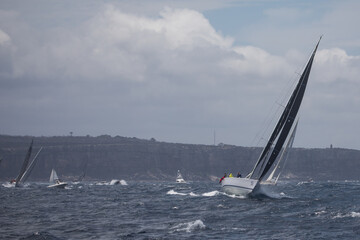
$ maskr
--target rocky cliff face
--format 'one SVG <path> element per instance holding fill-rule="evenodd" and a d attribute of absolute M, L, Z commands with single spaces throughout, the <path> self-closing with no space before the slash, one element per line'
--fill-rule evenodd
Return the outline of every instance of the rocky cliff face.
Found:
<path fill-rule="evenodd" d="M 109 179 L 118 178 L 130 180 L 170 180 L 175 179 L 177 170 L 181 171 L 185 179 L 192 180 L 205 180 L 214 179 L 214 176 L 221 176 L 226 172 L 235 174 L 239 171 L 244 175 L 250 171 L 260 153 L 261 149 L 224 145 L 215 146 L 166 143 L 153 140 L 144 140 L 133 138 L 103 136 L 95 137 L 34 137 L 33 156 L 42 145 L 44 150 L 40 154 L 30 180 L 47 180 L 50 174 L 51 169 L 55 168 L 60 176 L 65 179 L 73 179 L 81 175 L 86 168 L 86 179 Z M 360 178 L 360 151 L 345 149 L 294 149 L 289 155 L 289 160 L 283 173 L 283 177 L 303 179 L 340 180 L 347 179 L 351 180 Z M 0 179 L 7 180 L 16 177 L 19 171 L 32 137 L 0 136 L 0 157 L 4 158 L 0 165 Z"/>

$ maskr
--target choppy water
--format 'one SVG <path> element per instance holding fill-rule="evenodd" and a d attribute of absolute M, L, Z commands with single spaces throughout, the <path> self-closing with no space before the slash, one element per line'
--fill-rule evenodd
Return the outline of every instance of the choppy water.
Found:
<path fill-rule="evenodd" d="M 171 182 L 128 182 L 128 185 L 112 185 L 88 183 L 71 185 L 65 189 L 47 189 L 46 184 L 32 183 L 23 188 L 13 188 L 0 185 L 0 239 L 360 239 L 360 182 L 320 182 L 309 183 L 287 182 L 265 187 L 266 194 L 253 198 L 241 198 L 223 194 L 219 185 L 213 182 L 195 182 L 184 184 L 178 184 Z"/>

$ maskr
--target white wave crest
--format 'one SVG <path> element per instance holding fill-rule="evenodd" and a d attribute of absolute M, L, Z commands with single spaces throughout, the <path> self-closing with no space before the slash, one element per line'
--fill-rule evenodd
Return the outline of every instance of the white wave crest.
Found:
<path fill-rule="evenodd" d="M 326 211 L 322 210 L 323 211 L 319 211 L 315 212 L 315 215 L 321 215 L 327 213 Z"/>
<path fill-rule="evenodd" d="M 171 228 L 172 230 L 177 231 L 181 231 L 192 232 L 198 230 L 205 229 L 206 226 L 204 224 L 201 220 L 194 220 L 196 221 L 186 223 L 182 223 L 175 226 Z"/>
<path fill-rule="evenodd" d="M 338 213 L 336 216 L 332 217 L 335 219 L 336 218 L 345 218 L 350 217 L 354 218 L 356 217 L 360 217 L 360 213 L 358 212 L 351 212 L 346 214 L 342 214 Z"/>
<path fill-rule="evenodd" d="M 124 180 L 120 180 L 120 184 L 123 185 L 128 185 L 126 181 Z"/>
<path fill-rule="evenodd" d="M 180 193 L 173 190 L 169 190 L 167 193 L 167 194 L 172 195 L 184 195 L 182 196 L 188 195 L 184 193 Z"/>
<path fill-rule="evenodd" d="M 190 192 L 189 195 L 192 196 L 196 196 L 194 197 L 198 196 L 199 196 L 199 195 L 192 192 Z"/>
<path fill-rule="evenodd" d="M 201 194 L 198 194 L 193 192 L 187 193 L 183 193 L 177 192 L 173 190 L 169 190 L 167 193 L 167 194 L 172 195 L 179 195 L 186 196 L 188 195 L 194 197 L 204 196 L 205 197 L 211 197 L 219 195 L 221 193 L 218 191 L 214 191 Z"/>
<path fill-rule="evenodd" d="M 218 195 L 219 195 L 220 192 L 215 190 L 215 191 L 210 192 L 206 193 L 203 193 L 202 196 L 211 197 Z"/>
<path fill-rule="evenodd" d="M 2 185 L 2 186 L 7 188 L 11 188 L 15 187 L 15 184 L 14 184 L 7 182 L 3 184 Z"/>
<path fill-rule="evenodd" d="M 224 195 L 232 198 L 245 199 L 248 197 L 245 195 L 234 195 L 225 193 L 221 193 Z"/>

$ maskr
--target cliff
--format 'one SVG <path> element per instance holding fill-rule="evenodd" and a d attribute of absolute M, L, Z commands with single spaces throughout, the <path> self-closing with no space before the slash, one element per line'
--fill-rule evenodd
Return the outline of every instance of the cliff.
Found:
<path fill-rule="evenodd" d="M 39 156 L 37 163 L 29 180 L 47 180 L 53 167 L 57 170 L 58 175 L 64 179 L 73 179 L 81 175 L 86 168 L 86 179 L 101 179 L 108 180 L 116 178 L 130 180 L 175 180 L 177 169 L 181 171 L 184 178 L 188 180 L 205 180 L 214 179 L 214 176 L 221 176 L 226 172 L 235 174 L 239 171 L 244 175 L 250 171 L 262 149 L 227 145 L 213 146 L 158 142 L 154 139 L 147 140 L 117 136 L 113 137 L 106 135 L 95 137 L 88 136 L 82 137 L 46 137 L 12 136 L 0 135 L 0 158 L 4 158 L 0 164 L 0 179 L 5 180 L 15 178 L 18 173 L 30 142 L 34 139 L 32 158 L 42 145 L 44 149 Z M 295 148 L 290 152 L 288 161 L 282 176 L 287 178 L 306 179 L 311 178 L 321 180 L 356 180 L 360 178 L 360 150 L 331 148 L 327 149 L 305 149 Z"/>

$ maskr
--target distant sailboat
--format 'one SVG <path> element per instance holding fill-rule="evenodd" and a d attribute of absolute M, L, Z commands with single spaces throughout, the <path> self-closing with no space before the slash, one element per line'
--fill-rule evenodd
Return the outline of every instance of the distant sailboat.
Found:
<path fill-rule="evenodd" d="M 16 179 L 10 181 L 11 184 L 15 184 L 15 187 L 18 187 L 26 181 L 30 175 L 36 163 L 37 159 L 37 158 L 42 149 L 42 146 L 39 150 L 33 159 L 29 164 L 30 157 L 32 152 L 33 140 L 32 140 L 26 155 L 21 168 L 20 172 L 16 178 Z"/>
<path fill-rule="evenodd" d="M 77 179 L 74 179 L 76 180 L 72 183 L 76 184 L 80 183 L 84 178 L 86 174 L 87 166 L 87 160 L 84 165 L 83 172 Z"/>
<path fill-rule="evenodd" d="M 277 124 L 253 169 L 245 178 L 232 178 L 228 177 L 223 179 L 221 183 L 224 191 L 229 194 L 242 195 L 246 195 L 250 194 L 260 186 L 259 184 L 269 171 L 276 160 L 292 127 L 300 107 L 303 98 L 313 62 L 321 37 L 320 38 L 298 82 Z"/>
<path fill-rule="evenodd" d="M 177 183 L 186 183 L 186 182 L 183 178 L 180 172 L 180 170 L 178 170 L 176 180 Z"/>
<path fill-rule="evenodd" d="M 287 161 L 289 152 L 292 147 L 294 140 L 297 128 L 298 123 L 298 119 L 286 144 L 285 148 L 283 148 L 282 152 L 276 165 L 271 173 L 266 180 L 266 181 L 261 182 L 261 184 L 273 184 L 273 185 L 277 184 L 277 182 L 284 168 Z M 274 176 L 277 170 L 279 172 L 275 178 Z M 282 163 L 282 165 L 279 164 Z"/>
<path fill-rule="evenodd" d="M 61 182 L 57 175 L 56 171 L 53 169 L 52 169 L 49 181 L 51 183 L 53 183 L 47 187 L 50 188 L 65 188 L 65 187 L 67 184 L 67 182 Z"/>

